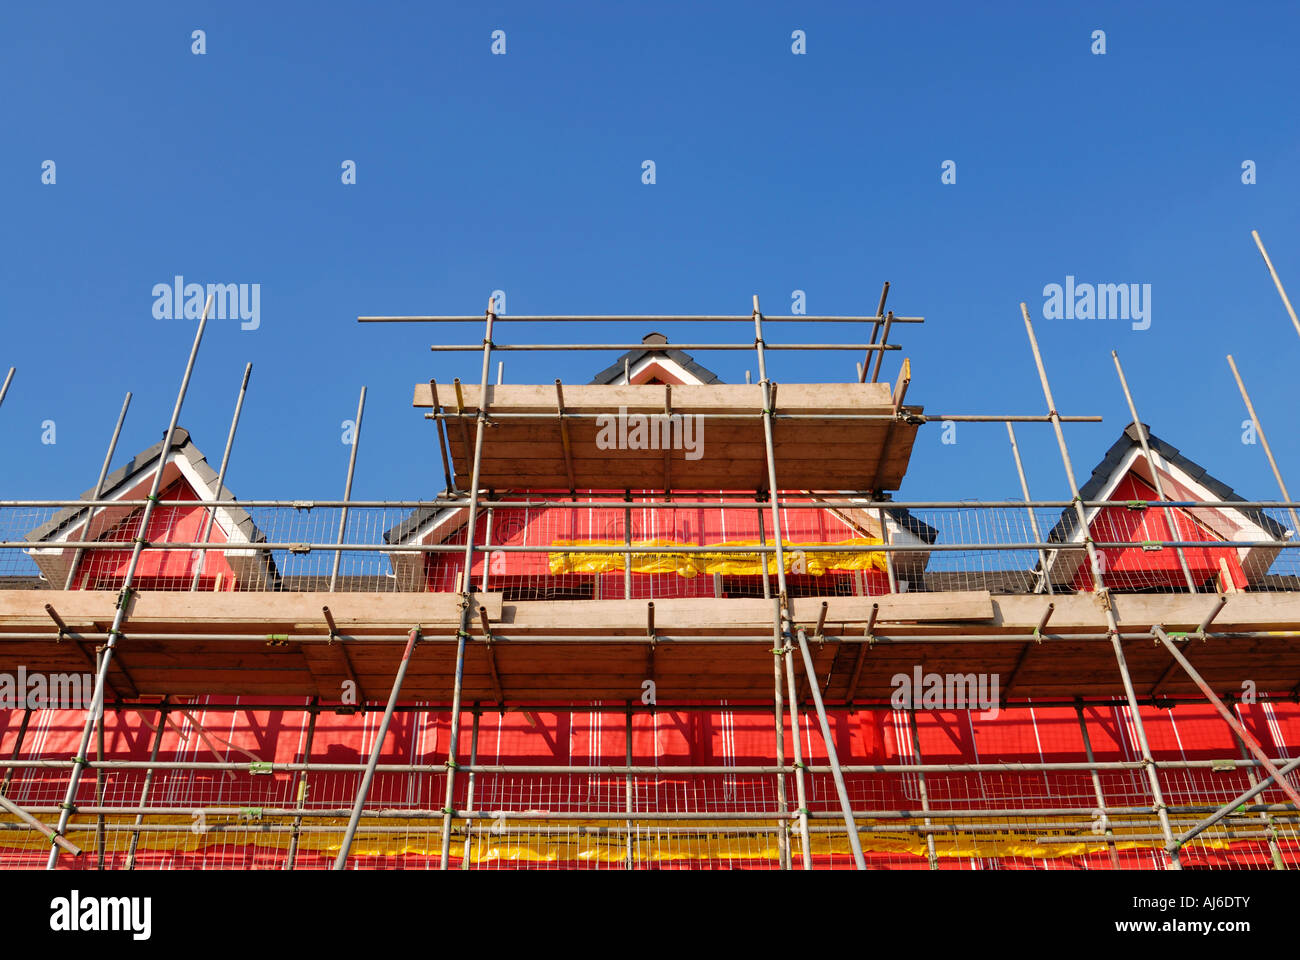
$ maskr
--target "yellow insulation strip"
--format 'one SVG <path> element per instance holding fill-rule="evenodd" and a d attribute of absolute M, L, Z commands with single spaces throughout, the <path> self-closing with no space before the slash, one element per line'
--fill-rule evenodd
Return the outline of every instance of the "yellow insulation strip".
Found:
<path fill-rule="evenodd" d="M 668 540 L 640 540 L 630 544 L 633 573 L 673 573 L 686 578 L 712 574 L 735 575 L 759 575 L 765 571 L 763 554 L 693 552 L 689 553 L 636 553 L 637 548 L 669 548 L 677 546 L 696 546 Z M 821 576 L 828 570 L 886 570 L 885 553 L 871 551 L 842 552 L 828 551 L 806 552 L 803 547 L 851 546 L 860 547 L 877 545 L 882 542 L 876 538 L 856 538 L 824 543 L 785 543 L 784 561 L 787 573 Z M 573 553 L 548 553 L 550 575 L 605 573 L 625 570 L 626 553 Z M 624 542 L 616 540 L 554 540 L 552 546 L 577 547 L 623 547 Z M 762 545 L 756 540 L 738 540 L 706 545 L 724 548 L 754 547 Z M 775 554 L 766 556 L 768 574 L 776 574 Z"/>
<path fill-rule="evenodd" d="M 565 828 L 622 827 L 626 821 L 613 819 L 558 823 L 509 819 L 510 827 L 525 833 L 475 834 L 470 842 L 470 862 L 622 862 L 626 856 L 625 834 L 596 832 L 560 832 Z M 754 821 L 693 821 L 692 828 L 712 828 L 709 832 L 682 834 L 669 824 L 638 823 L 633 842 L 636 862 L 745 859 L 777 861 L 777 834 L 728 834 L 728 828 L 754 827 Z M 209 817 L 206 827 L 249 826 L 254 832 L 194 831 L 195 821 L 181 816 L 148 817 L 140 832 L 138 851 L 196 853 L 212 846 L 218 855 L 246 845 L 265 850 L 288 850 L 290 832 L 260 832 L 263 827 L 292 825 L 292 818 L 268 818 L 251 821 L 230 817 Z M 1054 859 L 1106 852 L 1107 846 L 1103 838 L 1073 843 L 1037 843 L 1037 836 L 1077 835 L 1077 831 L 1049 830 L 1037 835 L 1012 829 L 995 833 L 936 833 L 936 854 L 941 857 L 1013 857 Z M 356 834 L 351 852 L 355 856 L 393 857 L 403 855 L 437 857 L 441 852 L 439 823 L 428 819 L 364 818 L 361 826 L 405 827 L 404 831 Z M 864 851 L 926 857 L 927 849 L 924 834 L 861 832 L 860 837 Z M 300 834 L 299 851 L 336 855 L 347 821 L 311 819 L 308 824 L 335 828 L 324 832 L 305 831 Z M 49 842 L 34 830 L 0 830 L 0 857 L 9 852 L 49 850 Z M 851 854 L 846 835 L 813 833 L 811 841 L 813 855 Z M 93 823 L 71 825 L 67 837 L 90 857 L 96 852 L 96 827 Z M 105 850 L 123 854 L 129 845 L 131 830 L 108 830 Z M 1117 849 L 1148 849 L 1160 846 L 1150 841 L 1125 841 L 1126 828 L 1113 822 Z M 1201 836 L 1196 843 L 1199 848 L 1226 850 L 1232 846 L 1230 840 Z M 452 843 L 453 856 L 460 857 L 465 839 L 458 833 Z M 107 817 L 106 823 L 132 825 L 135 817 Z M 799 856 L 798 832 L 791 830 L 792 851 Z M 1149 825 L 1134 825 L 1126 830 L 1149 833 Z M 14 818 L 0 818 L 0 823 L 18 823 Z M 151 829 L 170 824 L 170 831 Z M 862 827 L 877 822 L 860 820 Z"/>

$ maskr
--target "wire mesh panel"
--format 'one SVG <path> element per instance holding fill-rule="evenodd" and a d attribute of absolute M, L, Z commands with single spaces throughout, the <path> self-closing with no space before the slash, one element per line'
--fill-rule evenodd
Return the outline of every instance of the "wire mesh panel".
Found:
<path fill-rule="evenodd" d="M 180 483 L 170 485 L 144 532 L 141 506 L 74 508 L 5 506 L 0 516 L 0 589 L 64 588 L 118 590 L 137 541 L 144 543 L 134 582 L 142 590 L 404 592 L 455 592 L 460 585 L 467 531 L 464 505 L 381 506 L 363 505 L 204 506 Z M 474 585 L 514 600 L 764 596 L 775 590 L 775 528 L 770 503 L 732 493 L 684 492 L 673 503 L 656 494 L 541 492 L 483 500 L 475 522 Z M 779 512 L 785 571 L 795 596 L 874 595 L 890 591 L 890 574 L 898 591 L 925 592 L 983 589 L 1005 594 L 1092 591 L 1093 575 L 1074 507 L 975 503 L 941 507 L 857 506 L 855 500 L 783 495 Z M 1295 591 L 1300 588 L 1300 542 L 1294 541 L 1292 511 L 1285 507 L 1161 506 L 1148 498 L 1086 508 L 1103 586 L 1121 592 Z M 1119 493 L 1150 494 L 1132 482 Z"/>
<path fill-rule="evenodd" d="M 852 867 L 845 824 L 817 721 L 804 713 L 797 733 L 806 769 L 775 772 L 772 712 L 744 705 L 632 713 L 631 769 L 627 769 L 626 707 L 593 703 L 561 711 L 483 713 L 462 716 L 448 863 L 462 869 L 778 869 L 785 843 L 793 867 L 806 855 L 798 822 L 797 778 L 803 777 L 810 857 L 815 868 Z M 1085 763 L 1078 717 L 1071 707 L 1016 708 L 990 720 L 970 711 L 917 711 L 914 738 L 907 711 L 876 708 L 829 713 L 861 844 L 871 865 L 892 869 L 1139 868 L 1168 866 L 1165 842 L 1126 706 L 1104 702 L 1084 709 L 1095 765 Z M 204 698 L 159 709 L 108 711 L 103 759 L 82 781 L 68 838 L 86 854 L 59 858 L 64 868 L 172 868 L 322 869 L 332 867 L 378 726 L 378 715 L 318 711 L 313 729 L 308 705 L 276 710 Z M 1263 776 L 1207 707 L 1142 710 L 1175 838 L 1230 802 L 1231 813 L 1181 848 L 1182 866 L 1263 869 L 1300 866 L 1297 814 L 1276 786 L 1244 804 L 1232 802 Z M 440 864 L 450 715 L 429 705 L 407 704 L 393 718 L 348 862 L 349 869 L 432 868 Z M 16 752 L 18 724 L 11 711 L 2 717 L 0 752 L 11 763 L 3 795 L 47 822 L 57 817 L 84 712 L 34 711 Z M 1242 717 L 1272 756 L 1294 752 L 1300 712 L 1293 704 L 1265 704 Z M 50 847 L 46 839 L 8 815 L 0 819 L 0 865 L 42 867 Z M 792 757 L 795 732 L 786 728 L 785 757 Z M 148 760 L 155 742 L 159 766 L 150 774 Z"/>

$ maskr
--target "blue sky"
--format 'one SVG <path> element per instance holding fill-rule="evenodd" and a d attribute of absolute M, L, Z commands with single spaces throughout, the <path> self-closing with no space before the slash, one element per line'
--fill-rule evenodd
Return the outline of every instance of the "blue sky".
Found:
<path fill-rule="evenodd" d="M 242 498 L 341 496 L 349 451 L 339 440 L 363 384 L 369 387 L 354 496 L 367 499 L 433 497 L 442 482 L 433 427 L 409 406 L 416 381 L 478 378 L 477 356 L 429 353 L 436 327 L 357 325 L 357 314 L 479 313 L 493 288 L 506 290 L 508 313 L 746 313 L 755 292 L 769 314 L 786 313 L 797 288 L 813 313 L 871 314 L 886 279 L 892 308 L 928 321 L 898 330 L 915 375 L 908 399 L 938 413 L 1041 413 L 1044 407 L 1017 304 L 1030 303 L 1061 411 L 1104 415 L 1105 424 L 1067 427 L 1080 483 L 1129 420 L 1108 352 L 1119 349 L 1143 415 L 1157 433 L 1251 498 L 1277 496 L 1261 447 L 1241 444 L 1244 411 L 1223 355 L 1235 353 L 1286 476 L 1300 489 L 1300 438 L 1293 426 L 1292 377 L 1300 346 L 1249 234 L 1258 228 L 1294 298 L 1300 299 L 1300 233 L 1294 4 L 1007 4 L 470 4 L 10 3 L 0 11 L 0 205 L 0 371 L 18 369 L 0 413 L 0 497 L 73 497 L 93 483 L 125 390 L 136 393 L 116 462 L 161 438 L 194 332 L 193 321 L 154 319 L 152 287 L 182 274 L 188 281 L 261 284 L 260 327 L 211 321 L 181 422 L 216 464 L 246 360 L 255 365 L 228 482 Z M 922 429 L 901 499 L 1004 498 L 1020 493 L 1002 425 L 962 425 L 950 446 L 934 424 Z M 1070 275 L 1080 282 L 1151 284 L 1151 328 L 1134 331 L 1127 320 L 1043 320 L 1043 288 Z M 507 382 L 586 382 L 612 355 L 505 354 Z M 1034 495 L 1059 498 L 1067 489 L 1049 426 L 1020 428 Z M 853 379 L 852 355 L 773 354 L 776 381 Z M 639 340 L 643 329 L 504 330 L 501 341 Z M 773 325 L 769 340 L 860 339 L 862 331 Z M 742 381 L 752 354 L 698 356 L 726 380 Z M 664 330 L 677 341 L 737 340 L 747 328 Z M 341 184 L 342 161 L 356 161 L 357 184 Z M 489 52 L 495 29 L 506 31 L 506 55 Z M 806 31 L 807 54 L 790 52 L 794 29 Z M 1106 55 L 1090 53 L 1095 29 L 1106 31 Z M 206 54 L 191 53 L 194 29 L 206 31 Z M 941 184 L 943 161 L 956 162 L 957 183 Z M 41 183 L 43 161 L 56 161 L 56 184 Z M 42 421 L 55 421 L 57 443 L 42 444 Z M 1255 161 L 1258 183 L 1241 183 L 1244 160 Z M 656 184 L 640 182 L 645 159 L 656 162 Z M 472 344 L 480 329 L 440 331 Z"/>

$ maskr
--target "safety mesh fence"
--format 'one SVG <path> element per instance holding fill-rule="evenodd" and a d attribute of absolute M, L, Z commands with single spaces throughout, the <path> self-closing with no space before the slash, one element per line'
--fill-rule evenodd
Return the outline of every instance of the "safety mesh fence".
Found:
<path fill-rule="evenodd" d="M 243 591 L 448 592 L 461 588 L 467 531 L 464 507 L 414 506 L 212 506 L 166 499 L 183 491 L 165 492 L 145 531 L 142 507 L 70 508 L 0 505 L 0 589 L 120 589 L 137 545 L 136 587 L 147 590 Z M 728 495 L 691 493 L 677 496 L 688 505 L 666 504 L 663 497 L 587 495 L 563 506 L 559 495 L 532 495 L 537 505 L 496 506 L 486 500 L 476 517 L 471 578 L 478 589 L 501 592 L 510 600 L 765 596 L 776 590 L 777 562 L 771 505 Z M 844 499 L 832 508 L 809 498 L 786 498 L 780 521 L 784 568 L 792 595 L 824 596 L 987 589 L 995 593 L 1065 593 L 1094 589 L 1094 570 L 1073 508 L 969 504 L 958 507 L 859 507 Z M 1156 505 L 1137 501 L 1088 510 L 1088 527 L 1103 587 L 1146 593 L 1300 590 L 1300 544 L 1291 539 L 1296 521 L 1288 507 L 1243 508 L 1226 520 L 1224 508 Z"/>
<path fill-rule="evenodd" d="M 793 766 L 794 733 L 786 729 L 784 774 L 775 767 L 772 712 L 717 705 L 707 711 L 638 711 L 632 716 L 631 765 L 628 769 L 627 717 L 621 710 L 575 704 L 568 712 L 483 714 L 461 716 L 446 863 L 456 869 L 776 869 L 809 856 L 816 868 L 853 866 L 845 821 L 816 720 L 804 715 L 798 733 L 804 768 Z M 1165 867 L 1167 842 L 1125 707 L 1101 704 L 1088 710 L 1087 723 L 1098 752 L 1091 770 L 1076 742 L 1061 739 L 1074 711 L 1009 709 L 996 721 L 966 711 L 918 712 L 915 740 L 906 710 L 830 711 L 859 840 L 869 864 L 894 869 L 1016 869 Z M 222 706 L 206 698 L 153 709 L 109 711 L 101 763 L 95 739 L 67 835 L 85 854 L 58 859 L 63 868 L 159 868 L 326 869 L 334 864 L 379 724 L 377 713 L 311 712 Z M 1244 802 L 1235 801 L 1266 775 L 1222 735 L 1192 754 L 1168 746 L 1160 724 L 1180 723 L 1186 740 L 1209 715 L 1182 708 L 1144 712 L 1156 741 L 1157 776 L 1173 837 L 1179 837 L 1225 806 L 1228 814 L 1181 847 L 1183 866 L 1263 869 L 1300 866 L 1296 811 L 1276 784 Z M 410 703 L 394 716 L 347 860 L 349 869 L 430 868 L 441 865 L 451 719 L 446 710 Z M 4 797 L 47 824 L 58 822 L 84 711 L 33 711 L 19 744 L 16 710 L 0 716 Z M 0 815 L 0 865 L 8 868 L 44 866 L 50 842 L 11 814 Z M 1278 704 L 1247 722 L 1273 757 L 1287 757 L 1300 719 Z M 1035 741 L 1057 741 L 1050 754 L 1022 747 Z M 982 749 L 948 749 L 968 733 Z M 807 849 L 798 813 L 807 811 Z M 147 769 L 155 742 L 159 766 Z"/>

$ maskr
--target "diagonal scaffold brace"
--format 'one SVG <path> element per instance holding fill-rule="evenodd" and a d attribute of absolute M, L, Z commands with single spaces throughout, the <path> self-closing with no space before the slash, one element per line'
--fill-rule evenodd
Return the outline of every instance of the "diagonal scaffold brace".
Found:
<path fill-rule="evenodd" d="M 1107 620 L 1107 631 L 1120 675 L 1151 792 L 1152 806 L 1158 819 L 1165 842 L 1170 869 L 1181 870 L 1168 813 L 1155 761 L 1150 749 L 1140 711 L 1140 706 L 1128 667 L 1123 645 L 1123 639 L 1105 581 L 1099 553 L 1093 541 L 1066 442 L 1045 366 L 1026 304 L 1021 301 L 1020 308 L 1048 411 L 1048 416 L 1054 431 L 1071 495 L 1076 518 L 1086 551 L 1095 595 L 1099 600 Z"/>
<path fill-rule="evenodd" d="M 382 720 L 375 739 L 351 813 L 348 825 L 333 867 L 335 871 L 345 869 L 353 840 L 360 822 L 386 736 L 413 653 L 422 636 L 419 625 L 410 630 L 398 668 Z"/>
<path fill-rule="evenodd" d="M 107 635 L 95 680 L 94 690 L 55 833 L 59 837 L 64 836 L 73 811 L 80 782 L 86 767 L 91 737 L 96 725 L 102 722 L 108 670 L 131 603 L 136 573 L 146 542 L 147 533 L 157 504 L 168 457 L 210 312 L 214 294 L 209 294 L 203 310 L 168 426 L 152 481 L 118 599 L 112 625 Z M 51 846 L 46 869 L 55 869 L 61 848 L 56 842 Z"/>
<path fill-rule="evenodd" d="M 1272 774 L 1257 783 L 1248 790 L 1235 797 L 1220 807 L 1214 812 L 1175 839 L 1170 841 L 1168 849 L 1171 856 L 1176 856 L 1178 851 L 1190 841 L 1200 834 L 1242 807 L 1280 779 L 1300 768 L 1300 758 L 1296 758 L 1287 763 L 1277 771 L 1277 776 Z"/>
<path fill-rule="evenodd" d="M 492 340 L 495 316 L 495 299 L 490 297 L 486 313 L 483 357 L 466 521 L 466 540 L 461 580 L 462 592 L 460 625 L 458 632 L 450 724 L 445 797 L 439 869 L 446 870 L 449 864 L 455 783 L 457 745 L 460 733 L 460 716 L 466 646 L 475 606 L 472 568 L 475 546 L 475 529 L 479 504 L 483 442 L 487 419 L 490 369 L 493 345 Z"/>
<path fill-rule="evenodd" d="M 1152 625 L 1151 634 L 1161 643 L 1257 760 L 1300 812 L 1300 794 L 1280 773 L 1278 768 L 1263 750 L 1258 741 L 1227 708 L 1211 687 L 1174 643 L 1163 628 L 1158 625 Z"/>
<path fill-rule="evenodd" d="M 778 644 L 775 650 L 784 653 L 795 758 L 796 788 L 799 805 L 799 823 L 803 869 L 811 869 L 812 863 L 799 728 L 792 639 L 796 634 L 844 819 L 849 843 L 857 869 L 866 870 L 866 864 L 820 690 L 804 630 L 795 631 L 789 605 L 776 471 L 773 430 L 774 386 L 767 376 L 761 312 L 757 297 L 753 297 L 753 313 L 760 382 L 763 396 L 763 420 L 766 460 L 772 517 L 778 592 L 774 605 L 774 632 Z"/>

